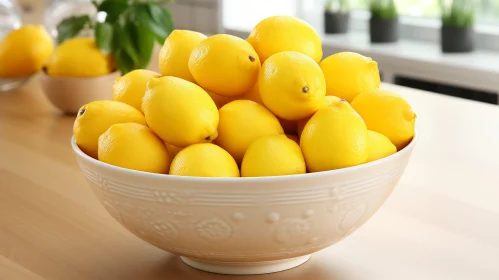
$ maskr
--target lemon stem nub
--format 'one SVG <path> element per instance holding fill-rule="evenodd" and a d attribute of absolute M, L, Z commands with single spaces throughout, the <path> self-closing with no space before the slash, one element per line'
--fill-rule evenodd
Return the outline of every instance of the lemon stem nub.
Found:
<path fill-rule="evenodd" d="M 205 139 L 205 140 L 210 141 L 211 140 L 211 136 L 207 136 Z"/>
<path fill-rule="evenodd" d="M 255 61 L 255 57 L 251 55 L 249 55 L 249 59 L 252 63 L 253 62 Z"/>
<path fill-rule="evenodd" d="M 306 93 L 310 90 L 309 89 L 306 85 L 305 88 L 304 86 L 302 90 L 305 94 Z"/>
<path fill-rule="evenodd" d="M 87 108 L 82 108 L 79 113 L 78 115 L 81 116 L 85 113 L 86 109 Z"/>
<path fill-rule="evenodd" d="M 343 98 L 339 101 L 345 102 L 347 100 Z"/>

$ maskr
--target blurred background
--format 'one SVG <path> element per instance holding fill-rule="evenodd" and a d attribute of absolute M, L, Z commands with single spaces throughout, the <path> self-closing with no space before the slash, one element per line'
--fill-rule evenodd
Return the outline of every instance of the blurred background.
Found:
<path fill-rule="evenodd" d="M 341 51 L 354 51 L 369 56 L 378 61 L 383 81 L 478 101 L 498 104 L 499 82 L 499 1 L 494 0 L 277 0 L 176 0 L 166 4 L 171 13 L 175 28 L 195 30 L 209 35 L 219 32 L 227 33 L 242 37 L 246 37 L 257 22 L 271 15 L 290 15 L 300 17 L 312 25 L 322 37 L 324 46 L 324 56 Z M 0 38 L 9 30 L 17 27 L 24 23 L 42 23 L 52 36 L 57 36 L 56 26 L 68 15 L 91 14 L 96 11 L 89 0 L 0 0 Z M 156 63 L 150 63 L 150 69 L 157 70 Z M 156 54 L 159 49 L 159 45 L 154 47 Z"/>

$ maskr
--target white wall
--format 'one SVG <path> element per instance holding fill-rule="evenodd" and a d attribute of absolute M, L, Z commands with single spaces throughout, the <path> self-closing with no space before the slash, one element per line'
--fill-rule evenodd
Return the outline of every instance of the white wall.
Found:
<path fill-rule="evenodd" d="M 221 28 L 221 0 L 176 0 L 176 1 L 168 4 L 167 6 L 171 11 L 175 26 L 176 29 L 185 29 L 192 30 L 208 34 L 214 34 L 220 32 Z"/>
<path fill-rule="evenodd" d="M 265 18 L 275 15 L 285 15 L 298 16 L 299 11 L 298 7 L 300 0 L 224 0 L 222 5 L 223 23 L 226 28 L 233 28 L 237 29 L 241 28 L 246 29 L 250 29 L 260 21 Z M 244 17 L 240 16 L 244 14 Z"/>

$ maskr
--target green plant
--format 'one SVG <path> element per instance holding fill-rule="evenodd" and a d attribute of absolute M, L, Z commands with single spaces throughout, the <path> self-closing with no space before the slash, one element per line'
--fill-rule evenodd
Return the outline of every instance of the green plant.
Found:
<path fill-rule="evenodd" d="M 475 13 L 477 6 L 476 1 L 472 0 L 452 0 L 450 1 L 440 0 L 442 23 L 444 26 L 463 27 L 469 27 L 473 25 L 475 18 Z"/>
<path fill-rule="evenodd" d="M 383 19 L 387 20 L 394 19 L 398 18 L 398 15 L 396 7 L 395 2 L 394 0 L 371 0 L 369 4 L 371 15 L 372 18 Z"/>
<path fill-rule="evenodd" d="M 92 2 L 98 13 L 104 12 L 106 15 L 105 20 L 95 20 L 87 15 L 74 16 L 66 18 L 60 22 L 57 27 L 59 44 L 69 39 L 77 36 L 84 30 L 93 29 L 96 43 L 101 52 L 105 54 L 112 54 L 115 60 L 117 67 L 123 75 L 135 69 L 147 68 L 152 54 L 155 41 L 162 44 L 174 28 L 174 26 L 170 12 L 165 6 L 167 0 L 101 0 Z"/>
<path fill-rule="evenodd" d="M 327 0 L 326 3 L 325 7 L 325 11 L 335 13 L 346 13 L 348 12 L 350 8 L 349 4 L 349 0 Z"/>

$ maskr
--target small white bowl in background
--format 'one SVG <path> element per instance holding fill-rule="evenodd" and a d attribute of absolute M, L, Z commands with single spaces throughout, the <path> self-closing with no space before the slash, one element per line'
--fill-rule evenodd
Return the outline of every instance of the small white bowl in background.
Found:
<path fill-rule="evenodd" d="M 63 112 L 69 114 L 76 114 L 80 108 L 82 106 L 90 102 L 98 100 L 112 100 L 112 86 L 116 78 L 120 76 L 120 72 L 116 71 L 108 75 L 92 77 L 55 77 L 48 75 L 45 71 L 41 71 L 40 76 L 40 83 L 43 91 L 51 103 L 57 108 Z"/>

